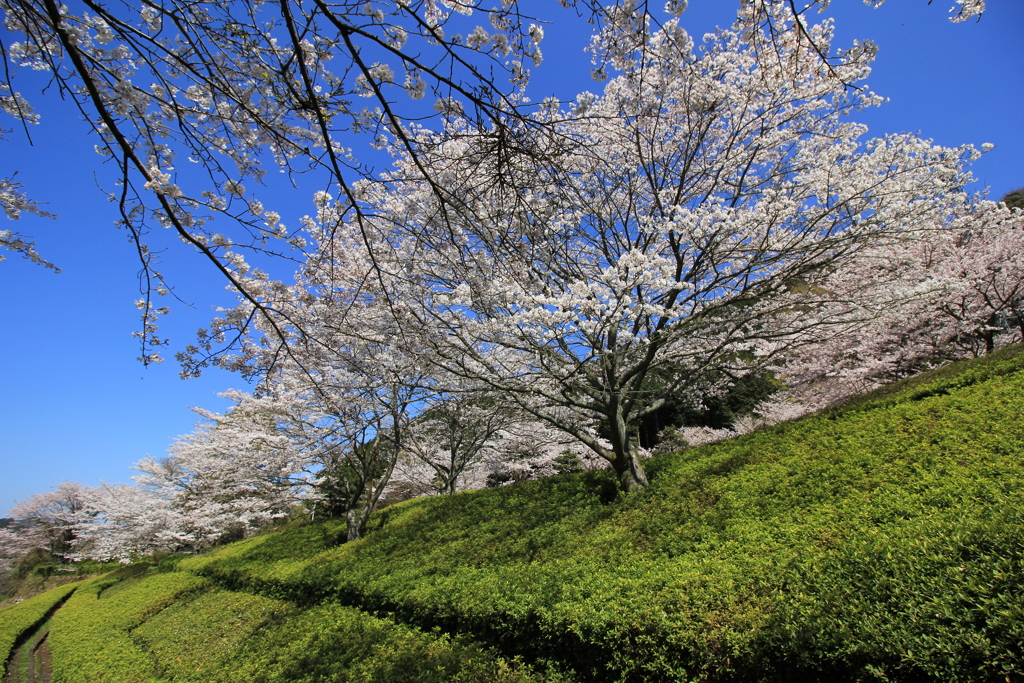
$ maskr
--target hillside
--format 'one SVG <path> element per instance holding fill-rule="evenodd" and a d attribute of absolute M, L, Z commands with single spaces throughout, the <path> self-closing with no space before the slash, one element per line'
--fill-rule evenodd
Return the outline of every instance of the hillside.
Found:
<path fill-rule="evenodd" d="M 345 545 L 341 522 L 295 525 L 198 556 L 164 558 L 156 567 L 141 563 L 82 583 L 51 619 L 49 637 L 55 682 L 104 681 L 688 681 L 877 680 L 1024 681 L 1024 357 L 1017 346 L 976 362 L 957 364 L 860 398 L 839 409 L 715 445 L 656 458 L 649 463 L 651 486 L 641 494 L 621 495 L 608 473 L 584 473 L 463 494 L 406 501 L 375 514 L 365 539 Z M 21 632 L 64 596 L 47 594 L 0 611 L 0 632 Z"/>

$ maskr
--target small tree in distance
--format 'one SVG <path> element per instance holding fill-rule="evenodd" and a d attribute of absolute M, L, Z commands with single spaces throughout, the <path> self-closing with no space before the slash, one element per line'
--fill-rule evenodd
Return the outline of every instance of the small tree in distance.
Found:
<path fill-rule="evenodd" d="M 18 523 L 16 529 L 9 528 L 5 530 L 18 538 L 17 542 L 23 549 L 34 548 L 46 551 L 50 556 L 58 561 L 64 561 L 73 554 L 80 525 L 89 521 L 92 515 L 87 504 L 88 489 L 77 482 L 65 481 L 46 492 L 29 496 L 11 509 L 10 516 Z"/>

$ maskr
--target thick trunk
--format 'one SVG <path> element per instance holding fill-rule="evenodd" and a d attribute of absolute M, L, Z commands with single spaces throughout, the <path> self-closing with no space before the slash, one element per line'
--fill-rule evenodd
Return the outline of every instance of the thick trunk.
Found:
<path fill-rule="evenodd" d="M 621 490 L 626 493 L 643 489 L 649 484 L 639 454 L 638 449 L 630 437 L 629 430 L 623 417 L 620 412 L 611 419 L 611 437 L 612 447 L 615 457 L 612 463 L 614 469 L 618 477 Z"/>
<path fill-rule="evenodd" d="M 363 506 L 355 506 L 346 511 L 347 535 L 347 542 L 358 540 L 361 536 L 365 519 Z"/>
<path fill-rule="evenodd" d="M 616 453 L 616 460 L 612 462 L 619 481 L 620 489 L 624 492 L 630 492 L 640 490 L 648 486 L 648 480 L 637 450 L 632 447 L 628 447 L 625 453 Z"/>
<path fill-rule="evenodd" d="M 443 490 L 443 495 L 454 495 L 456 491 L 456 477 L 450 477 L 445 480 Z"/>

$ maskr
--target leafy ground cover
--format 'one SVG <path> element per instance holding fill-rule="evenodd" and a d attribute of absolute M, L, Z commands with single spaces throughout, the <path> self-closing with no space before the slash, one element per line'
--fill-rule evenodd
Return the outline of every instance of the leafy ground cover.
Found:
<path fill-rule="evenodd" d="M 86 582 L 66 605 L 54 615 L 50 636 L 53 680 L 59 683 L 102 682 L 181 681 L 231 683 L 315 681 L 378 683 L 405 681 L 412 683 L 526 683 L 562 680 L 557 677 L 536 675 L 520 662 L 501 658 L 467 639 L 422 630 L 334 603 L 303 609 L 290 603 L 252 594 L 217 589 L 209 580 L 193 574 L 140 564 Z"/>
<path fill-rule="evenodd" d="M 49 640 L 54 683 L 149 681 L 155 674 L 153 659 L 134 639 L 131 632 L 150 618 L 189 594 L 205 587 L 210 581 L 189 573 L 152 573 L 147 565 L 140 564 L 87 581 L 52 618 Z"/>
<path fill-rule="evenodd" d="M 197 556 L 116 584 L 83 586 L 54 617 L 53 643 L 55 680 L 102 681 L 101 671 L 128 670 L 165 680 L 354 681 L 691 681 L 877 680 L 1024 681 L 1024 357 L 1015 348 L 981 362 L 963 364 L 869 395 L 838 409 L 723 443 L 661 457 L 650 462 L 651 487 L 640 494 L 621 495 L 608 473 L 578 473 L 504 488 L 408 501 L 378 512 L 365 539 L 340 545 L 341 522 L 298 525 Z M 98 677 L 57 678 L 58 633 L 77 642 L 75 658 L 94 660 Z M 105 647 L 82 644 L 100 623 L 108 624 Z"/>
<path fill-rule="evenodd" d="M 296 681 L 444 683 L 451 681 L 483 683 L 523 683 L 552 679 L 535 675 L 520 663 L 503 659 L 464 638 L 453 638 L 437 632 L 427 632 L 333 603 L 300 610 L 278 601 L 231 592 L 215 591 L 161 620 L 155 619 L 139 631 L 161 665 L 160 671 L 165 680 L 206 682 L 214 680 L 229 683 L 291 683 Z"/>

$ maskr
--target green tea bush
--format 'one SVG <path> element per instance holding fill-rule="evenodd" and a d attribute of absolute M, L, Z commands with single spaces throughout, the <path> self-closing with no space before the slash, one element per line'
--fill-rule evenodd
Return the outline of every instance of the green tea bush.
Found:
<path fill-rule="evenodd" d="M 336 683 L 515 683 L 569 681 L 562 677 L 537 675 L 521 663 L 500 658 L 465 639 L 427 632 L 368 615 L 358 610 L 333 604 L 313 608 L 267 627 L 243 649 L 216 680 L 243 683 L 311 683 L 325 681 Z"/>
<path fill-rule="evenodd" d="M 155 659 L 135 641 L 131 632 L 152 617 L 186 595 L 201 590 L 209 584 L 207 580 L 188 573 L 155 573 L 146 565 L 134 565 L 123 570 L 85 582 L 53 617 L 49 639 L 54 683 L 112 683 L 148 681 L 156 675 Z"/>
<path fill-rule="evenodd" d="M 326 550 L 336 546 L 345 532 L 345 522 L 340 520 L 332 520 L 324 523 L 291 525 L 284 531 L 252 537 L 208 553 L 179 560 L 177 566 L 180 570 L 216 577 L 220 584 L 228 588 L 255 590 L 274 598 L 289 599 L 302 604 L 315 604 L 323 600 L 323 595 L 311 592 L 307 585 L 295 591 L 291 588 L 296 586 L 293 575 L 304 570 L 311 560 Z"/>
<path fill-rule="evenodd" d="M 28 634 L 40 624 L 56 609 L 79 587 L 80 583 L 64 585 L 0 610 L 0 662 L 4 667 L 0 673 L 6 675 L 6 663 L 22 638 Z"/>
<path fill-rule="evenodd" d="M 337 546 L 331 525 L 311 525 L 278 537 L 271 534 L 181 564 L 231 588 L 312 605 L 329 599 L 423 629 L 471 637 L 503 654 L 595 681 L 760 680 L 1016 680 L 1024 669 L 1021 602 L 1024 586 L 1021 522 L 1012 514 L 1024 501 L 1024 360 L 1015 349 L 978 362 L 958 365 L 863 398 L 847 407 L 723 443 L 663 456 L 650 462 L 651 487 L 640 494 L 620 495 L 608 473 L 581 473 L 450 497 L 406 501 L 377 514 L 364 540 Z"/>
<path fill-rule="evenodd" d="M 229 673 L 224 670 L 226 662 L 253 636 L 253 632 L 267 621 L 297 611 L 290 605 L 264 597 L 220 590 L 206 591 L 191 600 L 180 600 L 147 621 L 132 632 L 134 640 L 152 655 L 161 678 L 177 681 L 226 681 Z"/>
<path fill-rule="evenodd" d="M 760 636 L 761 655 L 750 662 L 754 667 L 769 661 L 775 668 L 775 679 L 857 680 L 1012 681 L 1019 679 L 1024 659 L 1024 518 L 1019 506 L 986 519 L 970 519 L 971 511 L 961 510 L 967 518 L 939 517 L 917 524 L 895 526 L 885 532 L 867 533 L 847 541 L 842 549 L 818 564 L 801 567 L 791 574 L 788 599 L 781 601 Z"/>
<path fill-rule="evenodd" d="M 206 683 L 210 681 L 248 683 L 255 681 L 405 682 L 420 683 L 459 681 L 485 683 L 523 683 L 546 680 L 564 680 L 537 676 L 519 662 L 504 660 L 471 643 L 441 634 L 429 633 L 337 605 L 325 605 L 302 611 L 287 603 L 258 596 L 213 589 L 188 600 L 180 600 L 139 626 L 131 634 L 135 643 L 152 656 L 157 676 L 165 681 Z"/>

